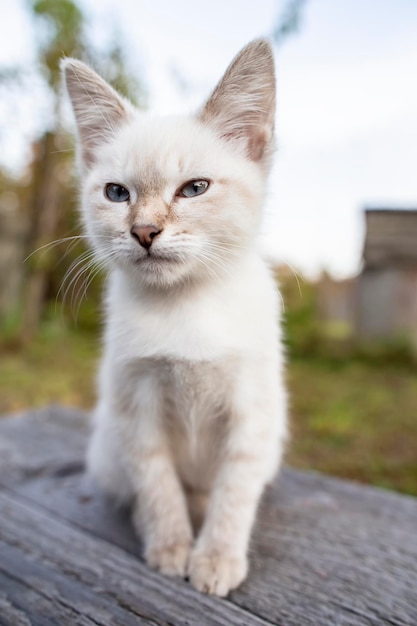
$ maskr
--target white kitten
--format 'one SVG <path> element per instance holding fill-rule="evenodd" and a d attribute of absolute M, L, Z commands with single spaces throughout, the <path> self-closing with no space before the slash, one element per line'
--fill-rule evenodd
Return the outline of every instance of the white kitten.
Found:
<path fill-rule="evenodd" d="M 280 343 L 279 314 L 274 281 L 258 251 L 258 233 L 267 177 L 274 145 L 275 78 L 272 52 L 268 43 L 260 39 L 246 46 L 232 63 L 205 106 L 195 116 L 155 119 L 137 110 L 83 63 L 68 58 L 63 64 L 67 88 L 77 122 L 82 183 L 82 211 L 85 227 L 97 256 L 110 266 L 104 358 L 101 369 L 99 402 L 95 414 L 95 428 L 88 454 L 88 467 L 106 489 L 119 498 L 134 500 L 133 520 L 144 541 L 146 562 L 169 575 L 188 575 L 196 589 L 223 596 L 243 582 L 248 570 L 247 551 L 257 506 L 265 484 L 272 479 L 280 463 L 286 431 L 286 395 L 283 384 L 283 357 Z"/>

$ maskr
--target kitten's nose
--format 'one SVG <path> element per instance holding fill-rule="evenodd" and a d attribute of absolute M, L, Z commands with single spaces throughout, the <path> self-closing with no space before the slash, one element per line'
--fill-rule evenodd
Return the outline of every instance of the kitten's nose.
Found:
<path fill-rule="evenodd" d="M 152 246 L 153 239 L 162 231 L 152 224 L 150 225 L 133 225 L 130 231 L 131 235 L 137 240 L 140 245 L 146 249 L 148 249 Z"/>

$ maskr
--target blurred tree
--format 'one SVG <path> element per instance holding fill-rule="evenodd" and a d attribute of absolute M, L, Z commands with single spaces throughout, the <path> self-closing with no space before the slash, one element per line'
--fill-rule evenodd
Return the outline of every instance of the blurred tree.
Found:
<path fill-rule="evenodd" d="M 82 13 L 73 0 L 30 0 L 29 5 L 32 9 L 35 19 L 35 30 L 40 36 L 39 49 L 40 61 L 43 72 L 46 76 L 49 86 L 55 90 L 60 83 L 60 60 L 64 55 L 69 56 L 83 57 L 85 53 L 84 34 L 84 25 L 85 19 Z"/>
<path fill-rule="evenodd" d="M 272 31 L 272 39 L 277 46 L 281 45 L 289 36 L 299 31 L 303 10 L 307 0 L 288 0 L 283 10 Z"/>
<path fill-rule="evenodd" d="M 25 255 L 45 245 L 57 237 L 60 224 L 73 208 L 68 199 L 70 195 L 61 182 L 67 168 L 68 153 L 60 151 L 57 144 L 57 137 L 61 132 L 58 120 L 59 101 L 57 95 L 60 82 L 59 60 L 64 55 L 82 56 L 85 51 L 83 41 L 83 14 L 72 0 L 36 0 L 28 3 L 34 17 L 34 27 L 39 39 L 39 69 L 46 82 L 53 105 L 53 118 L 49 123 L 50 127 L 33 146 L 33 157 L 30 169 L 30 182 L 26 211 L 29 224 Z M 48 284 L 54 263 L 52 254 L 33 255 L 28 265 L 21 332 L 22 339 L 27 340 L 33 336 L 39 324 L 46 299 Z"/>
<path fill-rule="evenodd" d="M 50 114 L 44 118 L 44 126 L 39 137 L 32 146 L 32 156 L 26 175 L 26 190 L 22 204 L 22 213 L 27 225 L 22 257 L 31 256 L 25 266 L 26 275 L 23 285 L 20 337 L 23 341 L 30 340 L 36 332 L 48 301 L 55 298 L 63 279 L 82 248 L 75 246 L 62 254 L 62 248 L 46 247 L 50 243 L 69 234 L 74 235 L 77 228 L 74 201 L 76 197 L 72 175 L 73 161 L 72 142 L 60 124 L 60 61 L 63 56 L 73 56 L 90 62 L 118 89 L 133 100 L 137 94 L 143 102 L 143 90 L 125 71 L 123 52 L 118 44 L 112 46 L 104 53 L 95 49 L 86 36 L 86 19 L 75 0 L 28 0 L 27 6 L 32 16 L 38 51 L 37 70 L 42 79 L 50 106 Z M 12 72 L 8 69 L 0 73 L 0 81 L 9 83 L 13 74 L 17 79 L 23 73 L 17 68 Z M 35 250 L 44 248 L 40 253 L 32 254 Z"/>

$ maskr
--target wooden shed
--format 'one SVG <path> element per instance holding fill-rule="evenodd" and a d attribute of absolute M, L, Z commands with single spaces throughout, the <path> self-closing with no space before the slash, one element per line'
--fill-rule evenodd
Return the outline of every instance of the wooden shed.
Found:
<path fill-rule="evenodd" d="M 357 282 L 357 316 L 356 323 L 358 335 L 365 338 L 409 338 L 417 348 L 417 210 L 391 209 L 365 209 L 366 231 L 363 254 L 363 268 Z"/>

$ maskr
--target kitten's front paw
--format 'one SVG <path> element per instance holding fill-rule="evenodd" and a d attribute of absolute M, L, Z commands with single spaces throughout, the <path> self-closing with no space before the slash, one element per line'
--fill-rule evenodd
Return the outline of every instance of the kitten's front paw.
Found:
<path fill-rule="evenodd" d="M 195 588 L 202 592 L 219 596 L 224 597 L 232 590 L 239 586 L 247 576 L 248 568 L 248 562 L 246 557 L 238 557 L 214 551 L 200 551 L 196 550 L 191 554 L 188 572 L 191 582 Z"/>
<path fill-rule="evenodd" d="M 153 546 L 146 550 L 145 556 L 147 564 L 151 567 L 158 570 L 162 573 L 169 576 L 179 576 L 183 577 L 186 575 L 189 556 L 191 548 L 191 542 L 177 542 L 162 546 Z"/>

